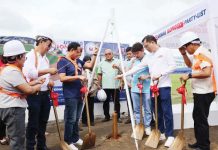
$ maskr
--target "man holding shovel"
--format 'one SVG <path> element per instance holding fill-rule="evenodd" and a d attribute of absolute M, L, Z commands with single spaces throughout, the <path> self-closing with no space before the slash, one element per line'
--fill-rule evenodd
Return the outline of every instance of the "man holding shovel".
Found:
<path fill-rule="evenodd" d="M 144 111 L 144 115 L 143 119 L 145 131 L 146 135 L 150 135 L 151 131 L 150 124 L 152 117 L 151 109 L 150 90 L 150 77 L 149 73 L 148 66 L 145 66 L 145 67 L 133 75 L 132 81 L 131 83 L 132 87 L 131 90 L 131 94 L 133 101 L 134 112 L 136 117 L 136 124 L 139 124 L 140 120 L 140 91 L 137 85 L 138 83 L 138 81 L 142 81 L 143 88 L 141 92 L 142 92 L 142 96 Z M 138 64 L 144 59 L 146 58 L 143 47 L 144 46 L 140 43 L 136 43 L 132 46 L 132 50 L 133 54 L 136 58 L 133 64 L 134 66 Z"/>
<path fill-rule="evenodd" d="M 57 73 L 57 69 L 55 68 L 50 68 L 49 61 L 46 55 L 47 53 L 50 49 L 52 45 L 53 41 L 50 36 L 44 35 L 40 35 L 36 37 L 36 47 L 29 52 L 26 56 L 26 60 L 24 64 L 23 71 L 24 74 L 28 82 L 29 82 L 35 79 L 40 79 L 45 78 L 45 81 L 41 87 L 40 91 L 38 93 L 30 95 L 27 97 L 28 107 L 29 116 L 28 121 L 26 132 L 26 149 L 29 150 L 34 150 L 34 146 L 37 145 L 37 150 L 47 150 L 45 134 L 48 118 L 49 120 L 50 109 L 51 105 L 50 107 L 49 89 L 53 87 L 54 86 L 54 82 L 50 79 L 50 75 L 53 75 Z"/>
<path fill-rule="evenodd" d="M 81 55 L 81 48 L 80 44 L 76 42 L 73 42 L 69 44 L 67 49 L 67 53 L 65 57 L 61 58 L 57 65 L 60 81 L 63 82 L 63 93 L 65 101 L 65 107 L 64 118 L 65 124 L 64 137 L 64 141 L 74 150 L 78 150 L 78 148 L 73 144 L 81 145 L 83 144 L 83 140 L 79 138 L 79 125 L 78 125 L 81 114 L 83 103 L 82 94 L 80 90 L 82 87 L 82 81 L 86 81 L 86 76 L 85 78 L 82 74 L 82 69 L 85 65 L 87 67 L 84 62 L 77 58 Z M 95 62 L 97 50 L 93 55 L 94 57 L 93 62 L 90 66 Z"/>
<path fill-rule="evenodd" d="M 179 49 L 181 54 L 182 55 L 186 65 L 191 68 L 192 68 L 192 72 L 188 74 L 183 75 L 180 79 L 183 81 L 188 81 L 186 80 L 191 79 L 192 83 L 192 89 L 194 101 L 193 117 L 194 123 L 194 129 L 196 141 L 196 143 L 187 145 L 191 148 L 198 150 L 210 150 L 209 130 L 208 119 L 209 111 L 211 103 L 214 100 L 215 96 L 215 80 L 213 72 L 213 68 L 211 52 L 207 49 L 201 45 L 201 42 L 199 38 L 195 33 L 191 32 L 187 32 L 182 35 L 182 36 L 180 40 L 180 45 Z M 189 55 L 193 55 L 193 60 L 192 60 L 188 57 L 186 51 Z"/>

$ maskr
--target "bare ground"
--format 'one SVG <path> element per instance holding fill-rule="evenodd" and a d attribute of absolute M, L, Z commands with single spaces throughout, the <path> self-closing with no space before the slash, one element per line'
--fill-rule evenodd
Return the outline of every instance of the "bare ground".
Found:
<path fill-rule="evenodd" d="M 121 136 L 118 140 L 110 139 L 105 138 L 112 132 L 112 121 L 104 123 L 102 123 L 98 118 L 94 127 L 92 127 L 93 132 L 95 132 L 97 136 L 96 140 L 96 144 L 94 148 L 91 149 L 94 150 L 134 150 L 136 149 L 134 140 L 130 137 L 131 133 L 131 125 L 129 124 L 127 125 L 123 123 L 119 124 L 118 123 L 119 132 Z M 56 128 L 56 124 L 52 123 L 49 123 L 47 131 L 49 132 L 49 135 L 47 135 L 47 145 L 50 150 L 60 150 L 58 134 Z M 218 126 L 214 126 L 216 127 L 210 127 L 211 150 L 218 150 Z M 186 129 L 185 131 L 186 143 L 194 143 L 195 141 L 193 130 L 194 129 Z M 139 146 L 139 150 L 154 150 L 151 148 L 149 148 L 144 145 L 145 141 L 146 141 L 147 137 L 144 137 L 143 140 L 138 142 Z M 165 150 L 168 149 L 164 147 L 164 141 L 163 141 L 159 143 L 158 150 Z M 83 127 L 83 131 L 80 132 L 81 137 L 84 137 L 85 134 L 87 134 L 87 127 Z M 9 150 L 9 147 L 0 145 L 0 150 Z M 61 129 L 63 132 L 63 124 L 61 124 Z M 188 150 L 190 149 L 186 147 L 184 150 Z M 175 131 L 175 135 L 176 135 L 178 131 Z"/>

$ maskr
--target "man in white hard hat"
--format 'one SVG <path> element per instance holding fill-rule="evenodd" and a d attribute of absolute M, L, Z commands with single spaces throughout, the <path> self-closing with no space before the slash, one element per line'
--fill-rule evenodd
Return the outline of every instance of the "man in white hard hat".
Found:
<path fill-rule="evenodd" d="M 16 40 L 12 40 L 4 44 L 3 49 L 3 61 L 5 64 L 4 69 L 3 67 L 1 71 L 0 82 L 0 118 L 7 127 L 7 133 L 10 139 L 10 145 L 11 149 L 16 150 L 24 150 L 25 132 L 25 110 L 28 105 L 26 99 L 26 94 L 31 94 L 35 93 L 40 90 L 41 85 L 44 81 L 33 81 L 28 84 L 25 79 L 21 70 L 24 64 L 26 51 L 22 43 Z"/>
<path fill-rule="evenodd" d="M 188 74 L 183 74 L 185 75 L 181 76 L 181 80 L 185 82 L 189 79 L 191 79 L 192 83 L 192 90 L 194 101 L 193 117 L 194 123 L 194 129 L 196 141 L 196 143 L 187 145 L 191 148 L 198 150 L 210 150 L 209 130 L 208 119 L 209 111 L 211 103 L 215 97 L 215 82 L 213 74 L 213 67 L 211 54 L 210 50 L 202 46 L 199 38 L 198 35 L 192 32 L 186 32 L 181 36 L 179 49 L 181 54 L 182 55 L 186 65 L 191 68 L 192 68 L 192 72 Z M 193 56 L 193 58 L 192 59 L 188 57 L 187 53 Z"/>
<path fill-rule="evenodd" d="M 49 89 L 53 88 L 54 82 L 50 79 L 50 75 L 53 75 L 57 73 L 57 69 L 55 68 L 50 68 L 49 60 L 46 56 L 46 53 L 50 50 L 53 40 L 49 37 L 40 35 L 36 37 L 36 45 L 35 49 L 32 49 L 26 56 L 26 60 L 24 64 L 23 71 L 24 74 L 28 82 L 34 79 L 38 79 L 45 78 L 45 82 L 44 83 L 41 87 L 40 91 L 36 94 L 29 95 L 27 98 L 29 115 L 27 127 L 26 132 L 26 149 L 29 150 L 34 150 L 34 146 L 37 145 L 37 150 L 45 150 L 47 149 L 46 145 L 46 141 L 45 134 L 47 123 L 49 117 L 50 111 L 50 106 Z"/>

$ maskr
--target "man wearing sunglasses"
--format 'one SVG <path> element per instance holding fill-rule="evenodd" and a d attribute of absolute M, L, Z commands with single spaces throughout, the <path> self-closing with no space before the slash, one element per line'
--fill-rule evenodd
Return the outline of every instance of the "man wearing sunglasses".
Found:
<path fill-rule="evenodd" d="M 40 91 L 36 94 L 29 95 L 27 98 L 29 115 L 27 127 L 26 132 L 26 149 L 29 150 L 34 150 L 34 146 L 37 145 L 37 150 L 45 150 L 47 149 L 46 144 L 45 133 L 50 111 L 50 106 L 49 89 L 53 87 L 54 86 L 54 82 L 50 79 L 50 75 L 53 75 L 57 73 L 57 69 L 55 68 L 50 68 L 49 61 L 47 57 L 46 58 L 46 54 L 50 49 L 53 41 L 49 36 L 40 35 L 36 37 L 36 45 L 35 49 L 32 49 L 26 56 L 26 60 L 24 64 L 23 71 L 24 74 L 28 82 L 29 82 L 36 79 L 40 79 L 44 78 L 45 80 L 44 84 L 42 84 Z"/>
<path fill-rule="evenodd" d="M 118 123 L 119 123 L 123 122 L 120 119 L 120 110 L 119 93 L 120 95 L 119 86 L 119 81 L 115 79 L 119 72 L 119 65 L 120 63 L 118 59 L 115 59 L 113 53 L 111 49 L 106 49 L 104 53 L 105 59 L 100 62 L 98 69 L 98 79 L 100 84 L 106 93 L 107 97 L 106 101 L 104 102 L 103 107 L 105 117 L 102 121 L 102 122 L 106 122 L 110 120 L 109 105 L 111 104 L 109 103 L 111 98 L 112 97 L 115 104 L 115 111 L 117 112 L 118 116 Z"/>
<path fill-rule="evenodd" d="M 192 83 L 192 90 L 194 101 L 193 117 L 194 123 L 194 130 L 196 141 L 196 143 L 192 144 L 188 144 L 189 147 L 198 150 L 210 150 L 209 130 L 208 119 L 209 111 L 211 103 L 215 97 L 215 91 L 216 89 L 215 84 L 215 80 L 213 72 L 213 68 L 211 52 L 206 48 L 201 45 L 201 42 L 197 34 L 196 34 L 192 32 L 186 32 L 181 36 L 179 49 L 181 54 L 182 55 L 186 65 L 190 68 L 192 68 L 192 72 L 188 74 L 184 74 L 180 79 L 185 82 L 189 79 L 191 79 Z M 193 57 L 194 58 L 188 57 L 187 53 L 193 56 Z"/>

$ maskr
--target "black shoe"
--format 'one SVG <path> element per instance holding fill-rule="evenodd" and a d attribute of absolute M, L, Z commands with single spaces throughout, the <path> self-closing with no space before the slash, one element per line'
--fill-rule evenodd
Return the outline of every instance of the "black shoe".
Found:
<path fill-rule="evenodd" d="M 83 131 L 82 127 L 79 126 L 79 131 Z"/>
<path fill-rule="evenodd" d="M 127 124 L 131 123 L 131 119 L 129 118 L 123 123 Z"/>
<path fill-rule="evenodd" d="M 38 148 L 37 146 L 37 150 L 50 150 L 46 147 L 48 146 L 43 146 L 45 147 L 40 148 L 42 147 Z"/>
<path fill-rule="evenodd" d="M 91 126 L 95 126 L 94 122 L 91 122 Z"/>
<path fill-rule="evenodd" d="M 118 123 L 122 123 L 122 121 L 119 117 L 117 121 Z"/>
<path fill-rule="evenodd" d="M 102 120 L 102 122 L 106 122 L 110 121 L 110 118 L 106 118 Z"/>
<path fill-rule="evenodd" d="M 200 148 L 195 148 L 197 149 L 193 149 L 196 150 L 203 150 Z"/>
<path fill-rule="evenodd" d="M 197 143 L 193 143 L 195 144 L 188 144 L 188 147 L 194 149 L 195 149 L 199 148 Z"/>
<path fill-rule="evenodd" d="M 82 123 L 82 127 L 87 127 L 88 125 L 86 123 Z"/>

